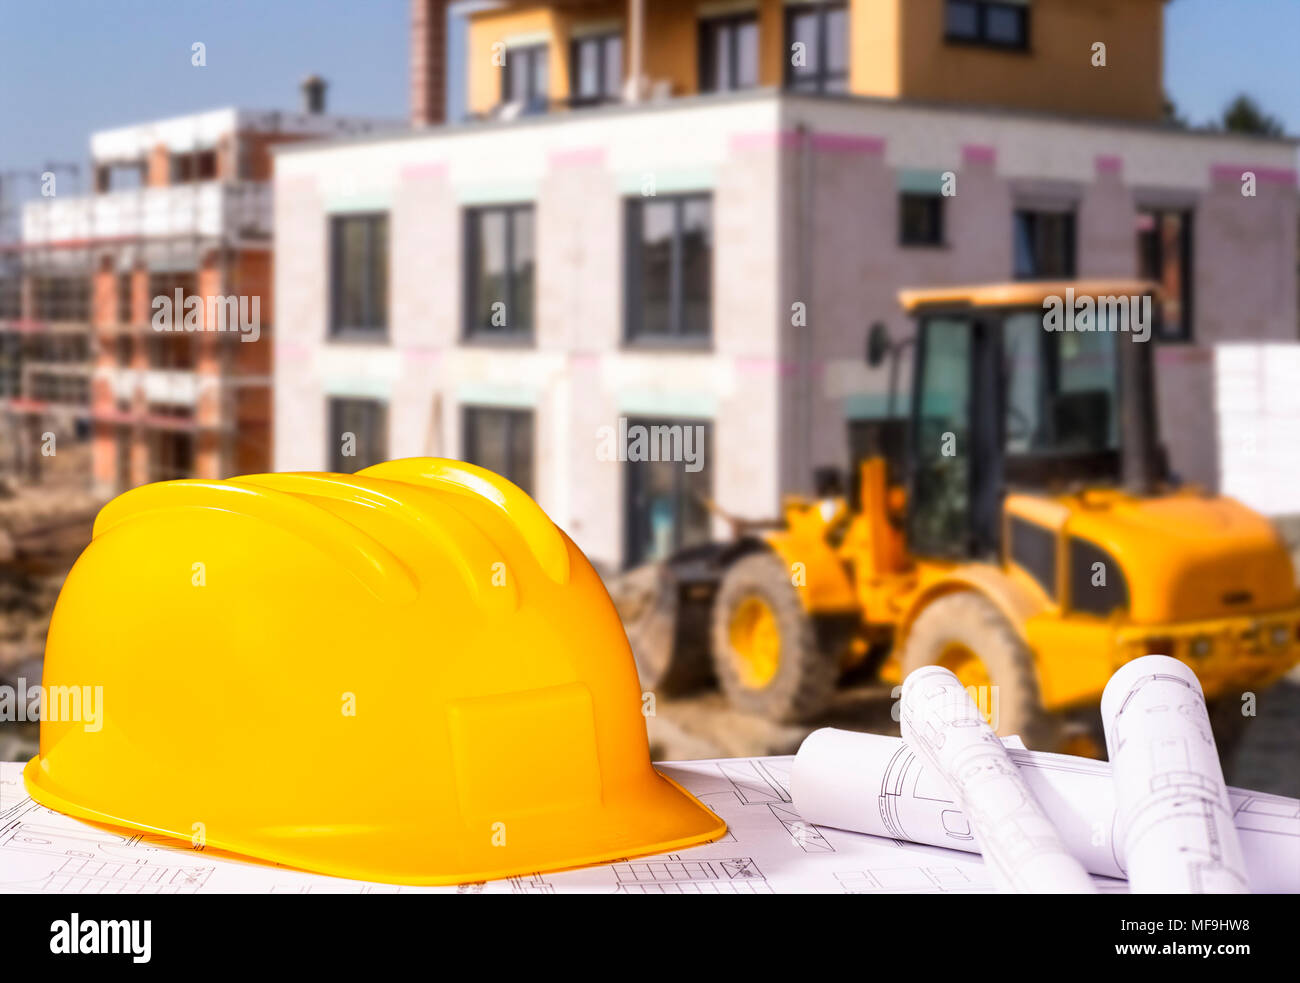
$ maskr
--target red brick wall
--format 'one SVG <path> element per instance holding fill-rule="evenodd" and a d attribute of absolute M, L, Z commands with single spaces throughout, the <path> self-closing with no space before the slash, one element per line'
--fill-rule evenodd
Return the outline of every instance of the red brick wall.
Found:
<path fill-rule="evenodd" d="M 91 323 L 93 327 L 107 327 L 117 323 L 117 273 L 109 266 L 96 270 L 92 278 L 91 311 Z"/>
<path fill-rule="evenodd" d="M 412 123 L 417 126 L 441 123 L 445 118 L 446 69 L 445 61 L 447 0 L 411 0 L 411 101 Z"/>

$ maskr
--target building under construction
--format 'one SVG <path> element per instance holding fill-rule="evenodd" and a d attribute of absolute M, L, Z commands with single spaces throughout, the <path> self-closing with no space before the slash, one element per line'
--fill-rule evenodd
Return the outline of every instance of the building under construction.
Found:
<path fill-rule="evenodd" d="M 323 81 L 306 80 L 301 113 L 224 109 L 93 133 L 89 169 L 64 166 L 5 176 L 0 242 L 0 679 L 37 672 L 47 624 L 62 579 L 89 537 L 95 512 L 110 495 L 145 482 L 188 477 L 215 478 L 271 467 L 272 297 L 272 200 L 270 147 L 282 142 L 370 132 L 383 122 L 325 115 Z M 90 194 L 77 194 L 73 183 L 88 176 Z M 23 190 L 37 192 L 20 208 L 14 199 Z"/>
<path fill-rule="evenodd" d="M 302 113 L 224 109 L 99 132 L 91 136 L 90 195 L 37 197 L 23 208 L 20 239 L 5 249 L 0 267 L 0 405 L 8 438 L 0 468 L 19 484 L 48 484 L 60 473 L 105 495 L 148 481 L 245 473 L 268 468 L 271 461 L 271 381 L 274 347 L 270 329 L 272 258 L 271 145 L 369 131 L 383 124 L 323 113 L 324 82 L 307 80 Z"/>

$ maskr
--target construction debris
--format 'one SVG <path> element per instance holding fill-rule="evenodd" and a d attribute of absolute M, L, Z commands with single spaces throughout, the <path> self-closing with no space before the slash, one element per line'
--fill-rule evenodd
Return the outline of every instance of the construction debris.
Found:
<path fill-rule="evenodd" d="M 50 616 L 65 576 L 90 539 L 94 519 L 104 500 L 84 490 L 43 487 L 16 488 L 0 482 L 0 681 L 38 672 Z"/>

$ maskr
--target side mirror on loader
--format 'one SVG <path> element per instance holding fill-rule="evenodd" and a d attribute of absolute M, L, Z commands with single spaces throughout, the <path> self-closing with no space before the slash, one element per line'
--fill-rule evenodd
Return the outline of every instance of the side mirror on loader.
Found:
<path fill-rule="evenodd" d="M 869 367 L 874 368 L 879 367 L 884 361 L 890 351 L 892 344 L 887 327 L 881 322 L 875 322 L 869 329 L 866 346 L 866 361 Z"/>

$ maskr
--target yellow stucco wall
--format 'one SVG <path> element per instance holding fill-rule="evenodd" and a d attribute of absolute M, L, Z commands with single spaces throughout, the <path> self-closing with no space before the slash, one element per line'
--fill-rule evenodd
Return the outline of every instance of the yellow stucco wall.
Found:
<path fill-rule="evenodd" d="M 509 39 L 544 32 L 551 36 L 550 55 L 551 99 L 565 99 L 569 92 L 569 37 L 583 25 L 618 21 L 624 25 L 625 60 L 627 53 L 626 0 L 614 0 L 610 3 L 548 9 L 544 4 L 478 12 L 471 16 L 468 45 L 468 105 L 471 112 L 487 112 L 500 100 L 500 68 L 493 60 L 493 44 L 508 43 Z M 644 74 L 654 82 L 669 82 L 673 96 L 698 92 L 697 32 L 700 9 L 708 11 L 712 5 L 698 0 L 655 0 L 646 3 Z M 760 32 L 760 85 L 779 86 L 784 74 L 784 0 L 757 0 Z"/>
<path fill-rule="evenodd" d="M 566 99 L 569 89 L 568 25 L 570 18 L 563 10 L 554 10 L 541 5 L 535 7 L 484 12 L 471 16 L 469 24 L 467 60 L 467 103 L 471 113 L 487 112 L 501 100 L 501 45 L 510 46 L 512 40 L 535 35 L 545 35 L 549 38 L 548 65 L 552 99 Z M 612 4 L 610 9 L 616 12 L 620 5 Z"/>
<path fill-rule="evenodd" d="M 1154 120 L 1162 115 L 1163 0 L 1031 0 L 1030 52 L 1004 52 L 943 42 L 943 0 L 907 0 L 902 4 L 899 43 L 902 70 L 899 94 L 914 99 L 1010 106 L 1075 114 Z M 1093 42 L 1106 43 L 1107 67 L 1092 66 Z"/>
<path fill-rule="evenodd" d="M 902 13 L 901 9 L 908 0 L 850 0 L 850 88 L 853 93 L 891 98 L 897 97 L 900 93 L 901 78 L 900 47 L 897 41 Z"/>
<path fill-rule="evenodd" d="M 1006 106 L 1079 114 L 1138 119 L 1158 119 L 1163 111 L 1162 64 L 1163 0 L 1031 0 L 1031 46 L 1029 52 L 1008 52 L 946 43 L 943 38 L 943 0 L 850 0 L 850 87 L 855 94 Z M 550 98 L 561 101 L 569 94 L 569 40 L 573 29 L 584 24 L 619 22 L 624 25 L 626 59 L 626 0 L 553 7 L 541 4 L 484 11 L 470 17 L 467 93 L 471 112 L 487 112 L 500 100 L 500 68 L 493 58 L 494 44 L 543 33 L 550 38 Z M 668 82 L 674 96 L 698 92 L 697 36 L 699 12 L 718 9 L 719 4 L 692 0 L 646 0 L 644 72 L 652 82 Z M 761 85 L 781 85 L 785 69 L 784 0 L 758 0 Z M 1107 45 L 1107 67 L 1092 67 L 1092 45 L 1099 40 Z"/>

